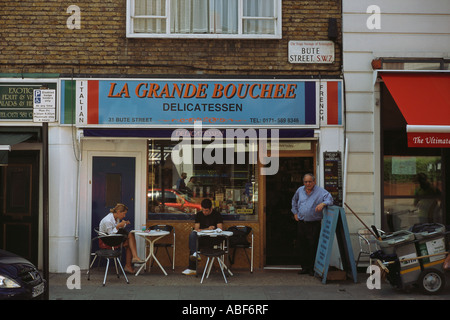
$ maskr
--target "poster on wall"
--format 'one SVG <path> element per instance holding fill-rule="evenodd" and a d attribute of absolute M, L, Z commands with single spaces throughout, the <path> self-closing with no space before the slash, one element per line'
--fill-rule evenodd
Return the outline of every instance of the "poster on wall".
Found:
<path fill-rule="evenodd" d="M 102 79 L 97 80 L 87 79 L 77 80 L 62 80 L 62 97 L 61 124 L 74 124 L 80 127 L 95 126 L 117 127 L 130 126 L 160 127 L 173 126 L 193 126 L 195 121 L 202 121 L 203 126 L 250 127 L 276 127 L 317 128 L 320 124 L 319 112 L 323 112 L 322 107 L 333 108 L 342 113 L 342 80 L 314 80 L 305 81 L 283 80 L 184 80 Z M 328 96 L 324 94 L 324 84 L 333 88 Z M 343 117 L 334 117 L 337 125 Z"/>
<path fill-rule="evenodd" d="M 343 196 L 343 190 L 342 167 L 341 152 L 324 152 L 324 187 L 332 196 L 334 201 L 334 205 L 338 206 L 342 206 Z"/>

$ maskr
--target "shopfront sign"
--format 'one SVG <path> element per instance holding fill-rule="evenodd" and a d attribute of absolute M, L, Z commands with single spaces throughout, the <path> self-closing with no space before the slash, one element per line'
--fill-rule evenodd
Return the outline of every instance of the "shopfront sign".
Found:
<path fill-rule="evenodd" d="M 0 120 L 29 121 L 33 119 L 33 90 L 36 86 L 29 85 L 7 84 L 0 84 Z"/>
<path fill-rule="evenodd" d="M 204 127 L 282 127 L 317 128 L 330 108 L 336 115 L 342 113 L 342 80 L 316 80 L 302 81 L 280 80 L 214 80 L 108 79 L 93 80 L 89 79 L 78 80 L 62 80 L 62 97 L 61 124 L 76 123 L 78 127 L 95 126 L 121 127 L 126 126 L 165 127 L 169 126 L 180 127 L 192 127 L 195 121 L 201 121 Z M 337 124 L 342 124 L 342 115 L 329 118 Z"/>
<path fill-rule="evenodd" d="M 40 117 L 39 110 L 34 109 L 35 102 L 38 102 L 37 107 L 45 107 L 47 102 L 46 95 L 42 101 L 44 104 L 34 99 L 34 90 L 39 89 L 45 86 L 50 90 L 53 90 L 52 102 L 53 110 L 56 110 L 56 92 L 57 86 L 55 82 L 43 83 L 27 82 L 23 81 L 17 82 L 8 82 L 0 83 L 0 121 L 29 121 L 27 122 L 35 121 L 39 118 L 34 119 L 34 117 Z M 42 108 L 40 110 L 44 112 Z M 45 110 L 46 113 L 49 110 Z"/>
<path fill-rule="evenodd" d="M 426 132 L 422 133 L 418 132 L 407 132 L 408 140 L 408 147 L 432 148 L 450 148 L 450 133 L 446 132 Z"/>

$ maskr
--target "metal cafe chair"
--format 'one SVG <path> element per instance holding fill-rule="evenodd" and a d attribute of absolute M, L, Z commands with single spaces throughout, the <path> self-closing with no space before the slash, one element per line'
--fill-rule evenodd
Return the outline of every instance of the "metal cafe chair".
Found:
<path fill-rule="evenodd" d="M 228 284 L 224 270 L 227 268 L 223 259 L 224 255 L 228 253 L 226 244 L 228 237 L 224 235 L 216 235 L 214 236 L 210 236 L 202 237 L 204 240 L 198 251 L 200 255 L 204 255 L 207 259 L 202 276 L 201 283 L 203 283 L 204 277 L 208 278 L 215 259 L 217 259 L 218 263 L 224 279 L 226 284 L 227 282 Z"/>
<path fill-rule="evenodd" d="M 117 234 L 105 235 L 99 233 L 99 235 L 93 238 L 91 242 L 91 253 L 92 251 L 92 245 L 94 241 L 99 241 L 100 248 L 95 251 L 93 261 L 89 264 L 88 275 L 88 280 L 90 280 L 90 270 L 93 264 L 97 258 L 105 258 L 107 261 L 103 282 L 103 286 L 105 286 L 109 267 L 110 259 L 113 259 L 115 265 L 117 277 L 119 278 L 119 274 L 117 266 L 118 264 L 124 276 L 127 283 L 129 283 L 129 281 L 124 270 L 120 261 L 120 258 L 122 254 L 122 247 L 123 243 L 126 239 L 126 236 L 122 234 Z"/>
<path fill-rule="evenodd" d="M 365 229 L 361 229 L 357 231 L 358 235 L 358 239 L 360 248 L 360 251 L 358 255 L 356 263 L 356 267 L 358 267 L 358 265 L 362 256 L 368 256 L 369 258 L 369 265 L 373 264 L 372 263 L 372 259 L 370 257 L 371 254 L 379 249 L 376 238 L 374 236 L 369 230 Z M 384 234 L 384 232 L 380 230 L 378 230 L 379 234 Z"/>
<path fill-rule="evenodd" d="M 154 225 L 150 227 L 149 226 L 149 230 L 159 230 L 171 232 L 173 236 L 173 240 L 170 242 L 156 242 L 154 245 L 155 249 L 156 247 L 155 256 L 156 256 L 158 252 L 158 249 L 161 247 L 165 248 L 165 250 L 170 261 L 172 265 L 172 269 L 174 270 L 175 266 L 175 262 L 176 240 L 176 236 L 174 227 L 170 225 L 165 225 L 160 224 L 162 225 Z M 169 247 L 173 248 L 172 249 L 172 259 L 171 257 L 168 250 Z M 153 260 L 152 262 L 152 267 L 153 265 Z"/>
<path fill-rule="evenodd" d="M 249 263 L 251 273 L 253 273 L 254 240 L 254 236 L 252 228 L 248 226 L 239 225 L 237 226 L 231 226 L 226 230 L 233 232 L 233 236 L 230 237 L 229 241 L 230 249 L 234 249 L 230 257 L 229 255 L 230 264 L 233 265 L 235 261 L 236 250 L 240 248 L 243 249 Z M 251 258 L 249 258 L 248 254 L 246 249 L 250 249 L 251 254 Z M 248 238 L 250 234 L 250 242 Z"/>

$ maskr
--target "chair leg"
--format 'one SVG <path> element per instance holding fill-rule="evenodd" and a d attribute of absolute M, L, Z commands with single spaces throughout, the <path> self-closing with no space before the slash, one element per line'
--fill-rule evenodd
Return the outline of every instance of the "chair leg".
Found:
<path fill-rule="evenodd" d="M 208 256 L 207 262 L 206 260 L 206 264 L 204 268 L 203 274 L 201 279 L 201 283 L 203 283 L 204 277 L 207 269 L 209 265 L 210 258 Z"/>
<path fill-rule="evenodd" d="M 253 273 L 253 264 L 254 256 L 253 245 L 252 243 L 251 252 L 251 273 Z"/>
<path fill-rule="evenodd" d="M 173 254 L 172 263 L 172 268 L 174 271 L 175 267 L 175 241 L 172 248 L 172 256 Z"/>
<path fill-rule="evenodd" d="M 214 263 L 215 258 L 214 256 L 211 260 L 210 264 L 209 265 L 207 273 L 206 278 L 209 278 L 210 273 L 213 265 Z"/>
<path fill-rule="evenodd" d="M 359 262 L 362 252 L 359 252 L 356 262 L 356 267 L 358 267 Z"/>
<path fill-rule="evenodd" d="M 97 259 L 97 255 L 94 255 L 94 259 L 92 261 L 89 265 L 87 273 L 88 277 L 88 280 L 91 280 L 91 269 L 94 264 L 95 260 Z M 100 258 L 99 259 L 100 261 Z"/>
<path fill-rule="evenodd" d="M 95 255 L 93 260 L 92 261 L 89 265 L 87 273 L 88 277 L 88 280 L 90 280 L 90 270 L 95 261 L 97 257 L 97 255 Z"/>
<path fill-rule="evenodd" d="M 246 250 L 246 248 L 243 248 L 245 254 L 248 261 L 249 265 L 251 265 L 251 261 Z"/>
<path fill-rule="evenodd" d="M 237 248 L 233 248 L 233 252 L 230 258 L 230 255 L 229 257 L 230 265 L 233 265 L 235 260 L 235 256 Z"/>
<path fill-rule="evenodd" d="M 124 270 L 120 261 L 120 259 L 116 258 L 115 258 L 117 261 L 120 267 L 120 269 L 121 269 L 127 283 L 128 285 L 129 283 L 129 281 Z"/>
<path fill-rule="evenodd" d="M 107 258 L 107 263 L 105 271 L 104 279 L 103 284 L 104 287 L 106 283 L 106 281 L 107 276 L 109 265 L 109 258 Z"/>
<path fill-rule="evenodd" d="M 218 257 L 217 261 L 218 260 L 221 271 L 225 281 L 225 283 L 228 283 L 226 277 L 225 273 L 224 272 L 224 264 L 223 266 L 224 262 L 220 259 Z"/>
<path fill-rule="evenodd" d="M 116 274 L 119 279 L 119 274 L 117 266 L 117 260 L 119 259 L 115 258 L 114 257 L 114 261 L 116 273 Z"/>

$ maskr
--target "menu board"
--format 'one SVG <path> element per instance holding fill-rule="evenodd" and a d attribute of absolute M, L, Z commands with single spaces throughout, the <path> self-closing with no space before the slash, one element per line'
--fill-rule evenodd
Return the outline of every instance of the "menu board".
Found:
<path fill-rule="evenodd" d="M 326 283 L 329 265 L 334 239 L 336 238 L 339 248 L 340 256 L 343 267 L 347 273 L 351 272 L 354 282 L 357 282 L 357 272 L 346 218 L 345 211 L 342 207 L 332 206 L 324 208 L 324 213 L 319 241 L 314 268 L 315 274 L 322 277 L 322 283 Z"/>
<path fill-rule="evenodd" d="M 342 206 L 343 198 L 343 194 L 342 169 L 341 152 L 324 152 L 324 187 L 332 196 L 334 201 L 334 205 Z"/>

